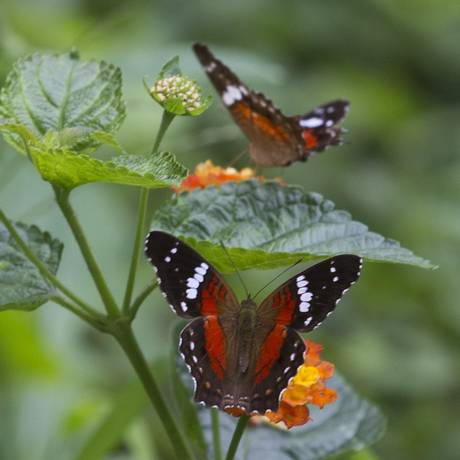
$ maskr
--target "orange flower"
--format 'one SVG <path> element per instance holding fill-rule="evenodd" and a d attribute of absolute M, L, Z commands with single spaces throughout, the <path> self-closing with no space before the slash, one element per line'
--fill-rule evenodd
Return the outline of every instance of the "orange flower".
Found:
<path fill-rule="evenodd" d="M 184 179 L 180 185 L 174 188 L 175 193 L 180 193 L 184 191 L 190 191 L 199 188 L 204 188 L 211 185 L 221 185 L 227 182 L 238 182 L 250 179 L 255 177 L 255 170 L 251 168 L 244 168 L 239 171 L 232 167 L 223 168 L 219 166 L 214 165 L 211 160 L 207 160 L 206 162 L 198 164 L 195 169 L 195 172 Z"/>
<path fill-rule="evenodd" d="M 277 412 L 267 412 L 266 417 L 273 423 L 283 422 L 288 429 L 294 426 L 298 426 L 307 423 L 310 419 L 307 405 L 310 404 L 316 405 L 322 408 L 326 405 L 332 403 L 337 399 L 337 395 L 336 391 L 325 386 L 324 381 L 332 377 L 334 370 L 334 365 L 326 361 L 321 361 L 320 354 L 323 349 L 321 345 L 315 343 L 310 340 L 305 340 L 306 350 L 304 363 L 299 369 L 296 375 L 291 381 L 282 395 L 282 399 Z"/>

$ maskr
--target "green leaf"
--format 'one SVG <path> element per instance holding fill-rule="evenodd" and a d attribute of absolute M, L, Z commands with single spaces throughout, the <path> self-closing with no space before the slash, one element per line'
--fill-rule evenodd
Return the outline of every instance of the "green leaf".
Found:
<path fill-rule="evenodd" d="M 162 188 L 178 185 L 187 174 L 187 169 L 176 160 L 173 154 L 164 152 L 152 156 L 136 155 L 118 155 L 107 161 L 94 158 L 84 154 L 77 154 L 71 150 L 61 149 L 49 149 L 43 150 L 34 146 L 30 146 L 31 155 L 34 163 L 44 180 L 63 187 L 69 189 L 91 182 L 103 182 L 139 186 L 149 188 Z"/>
<path fill-rule="evenodd" d="M 366 225 L 354 220 L 348 212 L 335 209 L 335 204 L 316 193 L 306 193 L 298 186 L 283 186 L 276 182 L 260 182 L 255 180 L 236 183 L 227 183 L 220 187 L 211 187 L 177 195 L 159 209 L 153 218 L 152 227 L 171 233 L 185 240 L 223 272 L 232 272 L 234 268 L 219 243 L 223 241 L 238 269 L 271 268 L 288 265 L 302 258 L 308 259 L 345 253 L 357 254 L 370 260 L 410 264 L 425 268 L 435 268 L 430 262 L 415 255 L 397 242 L 370 231 Z"/>
<path fill-rule="evenodd" d="M 0 311 L 9 309 L 30 310 L 34 309 L 46 302 L 55 294 L 55 289 L 48 281 L 43 278 L 37 269 L 20 250 L 14 242 L 4 225 L 0 222 Z M 56 274 L 61 257 L 63 246 L 57 239 L 53 239 L 48 232 L 43 232 L 35 226 L 28 226 L 22 223 L 14 223 L 15 229 L 31 249 L 54 275 Z"/>
<path fill-rule="evenodd" d="M 109 412 L 90 436 L 82 447 L 79 453 L 75 456 L 75 460 L 96 460 L 103 459 L 108 453 L 122 438 L 126 433 L 127 429 L 139 415 L 142 409 L 147 403 L 147 395 L 139 382 L 127 386 L 117 395 Z"/>
<path fill-rule="evenodd" d="M 102 61 L 80 61 L 76 52 L 57 55 L 35 53 L 30 56 L 19 59 L 6 79 L 6 83 L 0 93 L 0 118 L 3 118 L 3 132 L 6 125 L 21 125 L 38 138 L 42 138 L 49 132 L 62 133 L 69 129 L 73 129 L 73 147 L 79 151 L 93 149 L 100 144 L 95 138 L 88 138 L 88 132 L 101 131 L 109 133 L 117 131 L 125 117 L 125 107 L 122 98 L 120 69 Z M 24 153 L 24 144 L 20 134 L 11 129 L 5 136 L 6 140 L 18 150 Z"/>

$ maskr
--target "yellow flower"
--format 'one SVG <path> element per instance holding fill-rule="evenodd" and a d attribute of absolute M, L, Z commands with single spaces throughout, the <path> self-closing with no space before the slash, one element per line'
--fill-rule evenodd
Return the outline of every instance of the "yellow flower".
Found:
<path fill-rule="evenodd" d="M 337 399 L 337 394 L 335 390 L 326 387 L 324 381 L 332 377 L 334 370 L 334 365 L 328 362 L 320 360 L 320 354 L 322 350 L 322 346 L 310 340 L 305 340 L 306 350 L 304 363 L 299 369 L 295 377 L 292 379 L 287 388 L 282 394 L 282 398 L 277 412 L 267 412 L 266 417 L 273 423 L 282 423 L 288 428 L 305 424 L 310 420 L 309 413 L 308 404 L 318 405 L 321 408 L 333 402 Z"/>

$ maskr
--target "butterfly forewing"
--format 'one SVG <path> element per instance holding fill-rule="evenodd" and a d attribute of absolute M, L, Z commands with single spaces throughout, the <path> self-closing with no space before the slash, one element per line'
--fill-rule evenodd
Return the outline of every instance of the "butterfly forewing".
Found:
<path fill-rule="evenodd" d="M 258 308 L 258 315 L 261 322 L 270 321 L 291 327 L 300 331 L 310 331 L 320 324 L 334 309 L 336 305 L 343 295 L 358 278 L 360 274 L 362 265 L 362 259 L 354 255 L 339 255 L 319 263 L 298 274 L 289 280 L 267 297 Z"/>
<path fill-rule="evenodd" d="M 151 231 L 147 237 L 145 247 L 146 255 L 155 268 L 161 291 L 174 311 L 180 316 L 187 318 L 191 318 L 199 316 L 214 315 L 231 311 L 237 312 L 239 305 L 232 291 L 216 270 L 195 251 L 190 247 L 171 235 L 158 231 Z"/>
<path fill-rule="evenodd" d="M 335 145 L 341 142 L 340 136 L 342 130 L 333 126 L 342 119 L 348 107 L 348 101 L 335 101 L 318 107 L 302 116 L 286 116 L 273 103 L 261 93 L 253 91 L 246 86 L 229 68 L 213 55 L 205 45 L 195 44 L 193 48 L 208 76 L 218 92 L 224 104 L 232 115 L 235 121 L 250 141 L 249 152 L 256 163 L 265 166 L 286 166 L 295 161 L 305 161 L 312 151 L 321 151 L 331 145 Z"/>

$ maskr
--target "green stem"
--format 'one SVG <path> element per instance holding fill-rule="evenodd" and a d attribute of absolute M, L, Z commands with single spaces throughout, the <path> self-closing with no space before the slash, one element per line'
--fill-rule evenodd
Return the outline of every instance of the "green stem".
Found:
<path fill-rule="evenodd" d="M 213 437 L 214 455 L 215 460 L 222 460 L 221 438 L 220 434 L 219 413 L 219 409 L 212 407 L 211 410 L 212 433 Z"/>
<path fill-rule="evenodd" d="M 140 191 L 139 198 L 137 224 L 129 273 L 123 304 L 123 312 L 128 313 L 133 293 L 139 260 L 146 230 L 145 226 L 149 197 L 149 190 L 144 188 Z M 161 123 L 156 136 L 152 150 L 152 154 L 157 153 L 162 140 L 175 115 L 174 115 L 164 110 L 162 117 Z"/>
<path fill-rule="evenodd" d="M 157 153 L 162 140 L 169 126 L 175 117 L 175 115 L 169 112 L 165 111 L 164 111 L 162 115 L 162 118 L 160 126 L 158 131 L 156 137 L 151 153 L 153 154 Z"/>
<path fill-rule="evenodd" d="M 149 197 L 149 189 L 143 188 L 140 192 L 139 197 L 138 214 L 136 231 L 134 244 L 127 284 L 123 304 L 123 312 L 128 313 L 129 308 L 131 301 L 138 267 L 142 244 L 145 236 L 145 223 Z"/>
<path fill-rule="evenodd" d="M 139 295 L 134 301 L 131 307 L 130 311 L 130 315 L 133 320 L 135 318 L 140 307 L 148 296 L 155 290 L 158 285 L 159 284 L 155 282 L 146 287 Z"/>
<path fill-rule="evenodd" d="M 158 385 L 151 372 L 143 354 L 133 334 L 130 324 L 122 321 L 118 326 L 114 333 L 115 337 L 124 351 L 142 383 L 148 395 L 151 402 L 159 416 L 174 448 L 178 459 L 183 460 L 193 460 L 193 454 L 189 449 L 182 434 L 179 429 L 165 401 L 162 396 Z"/>
<path fill-rule="evenodd" d="M 108 287 L 91 249 L 81 226 L 69 201 L 69 191 L 57 186 L 53 186 L 55 193 L 57 203 L 66 219 L 77 242 L 103 302 L 106 308 L 107 313 L 111 316 L 117 316 L 119 311 L 115 301 Z"/>
<path fill-rule="evenodd" d="M 56 296 L 51 299 L 52 301 L 68 310 L 77 316 L 81 319 L 102 332 L 106 332 L 103 326 L 98 321 L 98 320 L 93 317 L 82 311 L 72 304 L 65 299 L 59 296 Z"/>
<path fill-rule="evenodd" d="M 3 212 L 4 211 L 0 210 L 0 221 L 3 222 L 9 233 L 24 254 L 29 260 L 38 270 L 43 277 L 49 281 L 59 290 L 78 305 L 91 317 L 101 317 L 100 313 L 95 310 L 65 286 L 48 268 L 28 246 L 24 240 L 20 236 L 13 225 Z"/>
<path fill-rule="evenodd" d="M 233 460 L 237 450 L 239 444 L 246 427 L 250 418 L 249 416 L 241 416 L 234 431 L 233 435 L 225 460 Z"/>

